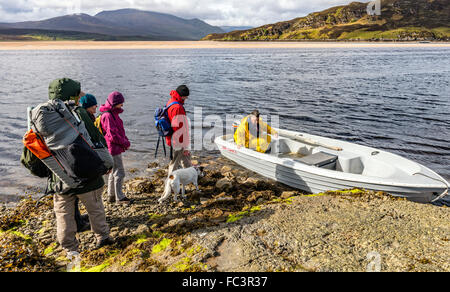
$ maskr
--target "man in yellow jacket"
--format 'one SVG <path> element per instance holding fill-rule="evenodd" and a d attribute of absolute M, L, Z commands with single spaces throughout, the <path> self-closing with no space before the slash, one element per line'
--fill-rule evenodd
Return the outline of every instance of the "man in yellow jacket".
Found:
<path fill-rule="evenodd" d="M 268 135 L 270 134 L 278 138 L 278 133 L 274 130 L 260 118 L 260 114 L 258 110 L 254 110 L 252 114 L 248 116 L 243 119 L 234 136 L 236 144 L 240 147 L 244 146 L 249 149 L 253 149 L 261 153 L 265 153 L 270 151 L 271 136 Z"/>

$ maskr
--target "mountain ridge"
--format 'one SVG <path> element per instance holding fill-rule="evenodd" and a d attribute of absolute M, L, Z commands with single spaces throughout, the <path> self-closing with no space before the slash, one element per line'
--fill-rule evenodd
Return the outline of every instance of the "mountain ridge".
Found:
<path fill-rule="evenodd" d="M 134 9 L 118 9 L 120 10 L 103 11 L 93 16 L 86 14 L 76 14 L 66 15 L 38 21 L 32 21 L 12 23 L 0 23 L 0 27 L 4 30 L 8 29 L 19 29 L 40 30 L 56 32 L 79 32 L 81 39 L 83 34 L 94 34 L 111 37 L 116 39 L 133 37 L 154 40 L 198 40 L 211 33 L 218 33 L 225 32 L 218 27 L 212 26 L 201 20 L 197 19 L 184 19 L 173 15 Z"/>

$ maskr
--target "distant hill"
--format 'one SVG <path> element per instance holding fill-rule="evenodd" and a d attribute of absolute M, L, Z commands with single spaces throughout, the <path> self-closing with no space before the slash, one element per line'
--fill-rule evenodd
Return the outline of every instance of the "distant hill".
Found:
<path fill-rule="evenodd" d="M 229 32 L 240 30 L 248 30 L 254 28 L 250 26 L 222 26 L 220 27 L 224 32 L 228 33 Z"/>
<path fill-rule="evenodd" d="M 0 27 L 4 29 L 25 29 L 55 31 L 75 32 L 101 35 L 100 38 L 107 36 L 113 39 L 131 39 L 168 40 L 198 40 L 207 35 L 213 33 L 222 33 L 225 32 L 218 27 L 212 26 L 198 19 L 187 20 L 171 15 L 133 9 L 124 9 L 113 11 L 105 11 L 93 16 L 85 14 L 77 14 L 69 15 L 38 21 L 33 21 L 13 23 L 0 23 Z"/>
<path fill-rule="evenodd" d="M 130 36 L 114 36 L 92 33 L 88 33 L 73 31 L 46 30 L 42 29 L 27 29 L 5 28 L 0 27 L 0 41 L 50 41 L 73 40 L 81 40 L 104 41 L 147 41 L 158 40 L 152 37 Z"/>
<path fill-rule="evenodd" d="M 113 23 L 105 20 L 85 14 L 74 14 L 38 21 L 21 22 L 8 24 L 0 24 L 0 26 L 4 27 L 24 29 L 41 29 L 46 30 L 69 31 L 74 31 L 88 33 L 92 33 L 117 36 L 120 35 L 132 35 L 133 31 L 127 28 L 120 27 Z"/>
<path fill-rule="evenodd" d="M 198 40 L 211 33 L 223 33 L 224 31 L 218 27 L 212 26 L 198 19 L 193 19 L 189 20 L 177 17 L 172 15 L 146 11 L 142 11 L 133 9 L 120 9 L 122 10 L 110 11 L 105 11 L 98 14 L 95 17 L 106 22 L 112 22 L 119 26 L 130 30 L 139 35 L 152 36 L 177 40 Z"/>
<path fill-rule="evenodd" d="M 368 15 L 367 10 L 368 3 L 354 2 L 348 5 L 335 7 L 319 12 L 312 13 L 307 16 L 243 31 L 238 31 L 222 34 L 210 34 L 203 40 L 244 41 L 269 40 L 387 40 L 402 41 L 425 40 L 450 40 L 450 0 L 382 0 L 381 16 L 374 16 Z"/>

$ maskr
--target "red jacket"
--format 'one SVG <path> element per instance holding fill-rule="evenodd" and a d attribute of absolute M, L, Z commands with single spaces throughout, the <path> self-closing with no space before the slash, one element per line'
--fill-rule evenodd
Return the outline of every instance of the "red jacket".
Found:
<path fill-rule="evenodd" d="M 166 141 L 168 146 L 173 146 L 175 150 L 179 150 L 182 148 L 186 149 L 189 146 L 184 144 L 189 143 L 189 126 L 186 115 L 186 112 L 183 106 L 184 102 L 181 97 L 176 91 L 172 91 L 170 94 L 172 98 L 168 102 L 166 106 L 169 106 L 171 103 L 176 102 L 180 103 L 172 106 L 168 111 L 168 116 L 170 120 L 174 132 L 173 136 L 166 137 Z M 178 141 L 174 140 L 174 145 L 172 145 L 172 137 L 175 137 Z"/>

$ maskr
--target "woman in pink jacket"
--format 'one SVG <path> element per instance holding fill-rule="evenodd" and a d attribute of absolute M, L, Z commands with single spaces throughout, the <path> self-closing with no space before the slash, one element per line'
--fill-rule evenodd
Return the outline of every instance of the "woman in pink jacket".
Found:
<path fill-rule="evenodd" d="M 100 107 L 100 112 L 102 112 L 101 123 L 102 128 L 110 154 L 114 157 L 114 167 L 109 177 L 108 186 L 109 202 L 130 203 L 132 202 L 125 196 L 122 189 L 125 176 L 125 170 L 123 164 L 122 154 L 130 148 L 130 143 L 125 133 L 123 122 L 119 116 L 123 111 L 123 105 L 125 100 L 122 94 L 118 92 L 113 92 L 108 97 L 106 104 Z"/>

